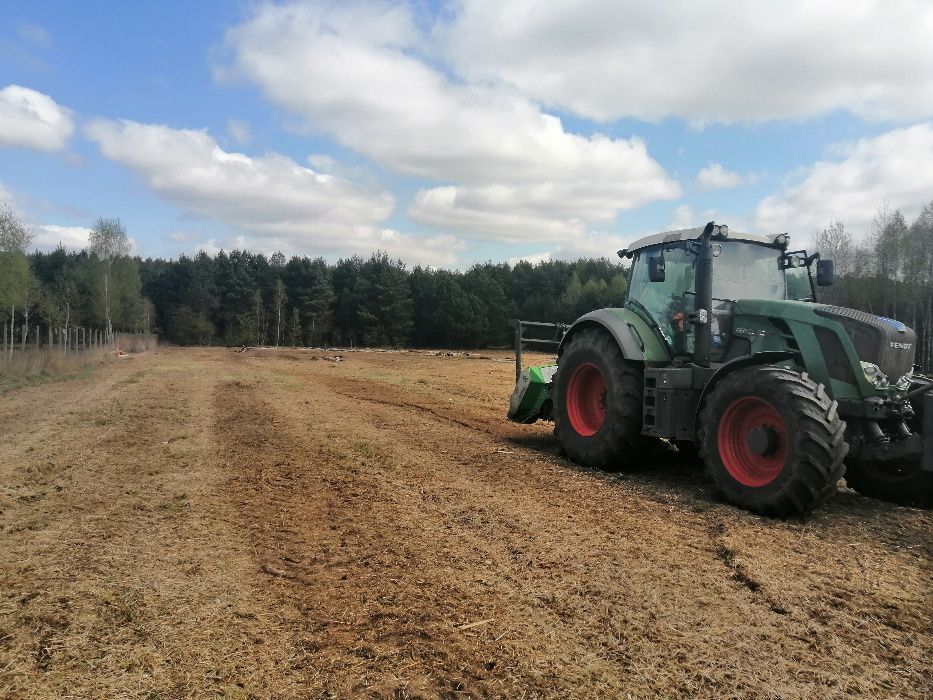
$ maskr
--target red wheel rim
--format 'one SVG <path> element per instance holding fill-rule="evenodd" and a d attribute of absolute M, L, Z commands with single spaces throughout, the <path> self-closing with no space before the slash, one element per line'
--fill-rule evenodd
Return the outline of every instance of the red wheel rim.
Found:
<path fill-rule="evenodd" d="M 585 437 L 594 435 L 601 427 L 605 419 L 605 403 L 606 383 L 600 370 L 595 364 L 585 363 L 576 368 L 570 378 L 567 389 L 566 402 L 567 413 L 572 427 L 580 435 Z"/>
<path fill-rule="evenodd" d="M 771 483 L 780 473 L 785 465 L 787 454 L 787 430 L 781 415 L 769 402 L 755 396 L 746 396 L 734 400 L 723 413 L 718 425 L 717 440 L 722 461 L 729 474 L 738 482 L 748 487 L 760 487 Z"/>

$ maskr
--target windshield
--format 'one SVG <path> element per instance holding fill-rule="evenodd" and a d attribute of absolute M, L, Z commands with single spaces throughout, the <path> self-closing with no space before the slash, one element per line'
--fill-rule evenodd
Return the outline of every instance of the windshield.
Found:
<path fill-rule="evenodd" d="M 723 241 L 714 244 L 713 297 L 722 300 L 755 299 L 786 299 L 785 273 L 780 264 L 781 251 L 767 246 L 738 241 Z M 681 246 L 664 250 L 665 270 L 665 281 L 653 283 L 649 281 L 647 257 L 661 255 L 660 248 L 645 249 L 636 254 L 632 270 L 628 299 L 637 301 L 653 312 L 672 298 L 694 293 L 696 256 Z"/>
<path fill-rule="evenodd" d="M 721 300 L 762 299 L 782 300 L 786 298 L 785 278 L 780 263 L 781 251 L 768 246 L 752 244 L 740 241 L 726 241 L 714 244 L 714 252 L 720 252 L 714 259 L 713 286 L 713 297 Z"/>

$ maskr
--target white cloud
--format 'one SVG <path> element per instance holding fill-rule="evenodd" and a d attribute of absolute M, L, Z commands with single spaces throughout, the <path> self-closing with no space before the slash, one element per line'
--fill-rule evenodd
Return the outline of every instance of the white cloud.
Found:
<path fill-rule="evenodd" d="M 395 4 L 318 3 L 313 5 L 262 5 L 249 21 L 229 32 L 226 40 L 232 52 L 231 66 L 217 70 L 220 78 L 244 77 L 259 84 L 268 97 L 299 115 L 310 129 L 330 132 L 343 144 L 400 173 L 440 181 L 440 186 L 423 189 L 414 199 L 408 214 L 419 222 L 481 238 L 501 240 L 558 239 L 583 232 L 587 222 L 609 222 L 619 211 L 679 195 L 680 188 L 648 153 L 645 144 L 637 139 L 614 139 L 599 135 L 587 137 L 568 132 L 559 118 L 542 112 L 534 103 L 511 90 L 463 83 L 450 79 L 418 55 L 427 41 L 418 31 L 406 7 Z"/>
<path fill-rule="evenodd" d="M 752 0 L 744 3 L 725 3 L 718 0 L 677 0 L 661 3 L 620 2 L 616 0 L 511 0 L 459 0 L 452 22 L 439 26 L 439 42 L 458 70 L 469 80 L 512 85 L 533 98 L 600 121 L 628 117 L 655 120 L 673 116 L 700 123 L 804 118 L 842 109 L 864 117 L 909 120 L 933 115 L 933 4 L 925 0 L 834 2 Z"/>
<path fill-rule="evenodd" d="M 240 229 L 243 233 L 227 242 L 229 246 L 301 254 L 367 254 L 379 248 L 410 261 L 452 265 L 463 243 L 448 235 L 425 237 L 399 232 L 382 225 L 392 212 L 394 200 L 387 191 L 371 191 L 336 176 L 318 173 L 278 153 L 255 157 L 224 151 L 206 131 L 186 130 L 129 121 L 94 120 L 86 128 L 87 136 L 98 143 L 103 155 L 136 171 L 151 189 L 177 205 L 195 213 Z"/>
<path fill-rule="evenodd" d="M 549 251 L 544 252 L 520 256 L 508 258 L 507 262 L 509 265 L 514 266 L 521 262 L 527 262 L 534 265 L 552 260 L 552 253 Z"/>
<path fill-rule="evenodd" d="M 288 256 L 326 253 L 325 257 L 334 258 L 340 255 L 358 254 L 365 257 L 378 250 L 386 251 L 390 257 L 399 258 L 412 265 L 418 264 L 456 268 L 461 264 L 461 256 L 467 245 L 461 240 L 449 235 L 424 237 L 403 233 L 390 228 L 368 229 L 359 237 L 349 239 L 344 246 L 337 248 L 310 250 L 294 238 L 285 236 L 269 236 L 239 235 L 224 239 L 213 238 L 192 245 L 191 252 L 196 253 L 202 250 L 213 256 L 221 250 L 231 251 L 235 249 L 257 251 L 270 255 L 278 250 Z"/>
<path fill-rule="evenodd" d="M 654 231 L 624 236 L 598 231 L 589 231 L 583 235 L 562 241 L 548 250 L 530 254 L 511 257 L 508 262 L 513 265 L 521 260 L 525 260 L 534 264 L 539 262 L 551 260 L 574 260 L 582 258 L 606 258 L 621 265 L 620 270 L 628 267 L 628 262 L 620 260 L 617 256 L 617 251 L 626 248 L 628 244 Z"/>
<path fill-rule="evenodd" d="M 728 170 L 720 164 L 715 162 L 710 162 L 707 167 L 700 170 L 697 177 L 697 185 L 703 190 L 727 189 L 735 188 L 747 183 L 749 184 L 754 183 L 758 178 L 754 175 L 742 175 L 736 172 Z"/>
<path fill-rule="evenodd" d="M 33 227 L 34 237 L 32 244 L 32 249 L 48 251 L 53 250 L 60 245 L 71 251 L 77 251 L 88 248 L 91 229 L 86 227 L 71 227 L 47 224 Z"/>
<path fill-rule="evenodd" d="M 59 105 L 49 96 L 31 89 L 15 85 L 10 85 L 0 90 L 0 147 L 20 147 L 48 151 L 62 150 L 75 130 L 70 111 Z"/>
<path fill-rule="evenodd" d="M 802 170 L 781 192 L 765 198 L 758 204 L 755 215 L 757 227 L 767 231 L 811 232 L 822 228 L 835 219 L 845 223 L 847 229 L 858 235 L 867 231 L 879 207 L 886 202 L 892 208 L 898 208 L 908 217 L 916 215 L 920 208 L 933 198 L 933 123 L 925 123 L 906 128 L 893 130 L 878 136 L 836 146 L 830 150 L 833 158 L 818 162 Z"/>
<path fill-rule="evenodd" d="M 248 122 L 241 120 L 233 119 L 229 119 L 227 123 L 227 132 L 231 139 L 238 145 L 242 146 L 248 144 L 252 139 L 251 128 Z"/>
<path fill-rule="evenodd" d="M 16 31 L 22 41 L 37 48 L 45 50 L 49 50 L 54 47 L 54 42 L 49 32 L 44 28 L 37 24 L 26 22 L 22 22 L 17 25 Z"/>
<path fill-rule="evenodd" d="M 691 206 L 687 204 L 681 204 L 674 209 L 674 218 L 669 227 L 672 230 L 695 227 L 697 224 L 697 218 Z"/>
<path fill-rule="evenodd" d="M 222 245 L 219 244 L 217 240 L 213 238 L 197 244 L 192 252 L 195 254 L 203 252 L 212 257 L 215 256 L 224 249 Z"/>

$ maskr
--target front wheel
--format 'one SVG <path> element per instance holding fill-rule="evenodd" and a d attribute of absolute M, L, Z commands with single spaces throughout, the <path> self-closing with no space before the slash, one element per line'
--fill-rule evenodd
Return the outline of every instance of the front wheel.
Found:
<path fill-rule="evenodd" d="M 848 486 L 863 495 L 902 505 L 911 505 L 923 507 L 933 507 L 933 472 L 923 470 L 921 459 L 912 460 L 881 462 L 853 460 L 847 464 L 845 478 Z"/>
<path fill-rule="evenodd" d="M 843 461 L 848 448 L 844 440 L 845 424 L 838 415 L 835 402 L 827 395 L 823 386 L 815 384 L 807 375 L 777 366 L 762 366 L 738 370 L 719 381 L 710 394 L 701 413 L 699 436 L 700 452 L 711 478 L 727 500 L 743 508 L 761 514 L 782 517 L 808 511 L 832 494 L 845 469 Z"/>
<path fill-rule="evenodd" d="M 605 333 L 596 329 L 585 329 L 569 339 L 559 360 L 554 383 L 554 409 L 555 432 L 562 447 L 569 457 L 577 463 L 602 469 L 619 469 L 633 454 L 637 443 L 641 441 L 642 405 L 642 372 L 640 367 L 626 360 L 615 341 Z"/>

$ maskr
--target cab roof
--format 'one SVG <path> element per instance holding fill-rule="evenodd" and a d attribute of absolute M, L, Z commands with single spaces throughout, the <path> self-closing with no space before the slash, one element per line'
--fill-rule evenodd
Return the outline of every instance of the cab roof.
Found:
<path fill-rule="evenodd" d="M 642 249 L 664 243 L 698 239 L 702 234 L 704 227 L 680 229 L 650 235 L 637 240 L 625 249 L 620 254 L 630 255 Z M 766 235 L 745 233 L 729 230 L 727 240 L 735 240 L 776 246 L 776 240 L 778 236 L 787 236 L 787 234 L 780 234 Z"/>

